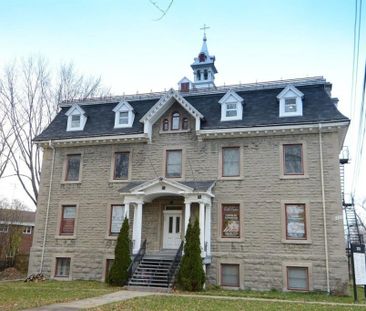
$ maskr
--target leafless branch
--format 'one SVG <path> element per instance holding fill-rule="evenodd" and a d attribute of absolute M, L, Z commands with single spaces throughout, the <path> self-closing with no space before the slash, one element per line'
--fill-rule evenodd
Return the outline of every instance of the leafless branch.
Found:
<path fill-rule="evenodd" d="M 9 163 L 13 174 L 17 176 L 19 182 L 30 199 L 36 204 L 37 202 L 40 179 L 42 156 L 42 151 L 39 146 L 33 143 L 33 139 L 42 132 L 54 117 L 57 111 L 58 103 L 65 101 L 110 95 L 108 91 L 101 86 L 101 78 L 87 77 L 77 73 L 73 65 L 62 65 L 59 71 L 55 75 L 50 72 L 48 62 L 42 57 L 29 57 L 21 62 L 11 64 L 4 68 L 3 74 L 0 78 L 0 110 L 1 114 L 0 125 L 0 178 L 4 173 L 6 166 L 9 170 Z"/>
<path fill-rule="evenodd" d="M 154 21 L 158 21 L 165 17 L 167 13 L 171 7 L 174 1 L 175 0 L 171 0 L 168 5 L 166 9 L 162 9 L 160 5 L 156 2 L 158 1 L 149 0 L 152 5 L 159 11 L 161 12 L 161 16 L 159 17 L 160 18 L 154 19 Z"/>

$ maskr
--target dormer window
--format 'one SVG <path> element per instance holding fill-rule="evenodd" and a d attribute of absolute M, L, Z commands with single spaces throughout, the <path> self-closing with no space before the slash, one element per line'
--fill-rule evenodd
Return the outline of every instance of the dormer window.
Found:
<path fill-rule="evenodd" d="M 127 125 L 128 123 L 129 117 L 128 119 L 129 112 L 127 111 L 121 111 L 117 112 L 119 113 L 119 124 L 122 125 Z"/>
<path fill-rule="evenodd" d="M 277 97 L 279 101 L 279 117 L 285 117 L 302 116 L 303 114 L 303 107 L 302 98 L 305 95 L 293 86 L 292 85 L 288 85 Z"/>
<path fill-rule="evenodd" d="M 223 121 L 242 120 L 243 108 L 243 98 L 238 95 L 238 94 L 231 90 L 227 93 L 226 93 L 224 97 L 220 99 L 219 103 L 221 104 L 221 121 Z"/>
<path fill-rule="evenodd" d="M 71 108 L 64 114 L 68 117 L 67 122 L 67 131 L 79 131 L 83 130 L 87 119 L 85 112 L 81 107 L 76 104 L 75 104 L 71 106 Z"/>
<path fill-rule="evenodd" d="M 285 101 L 285 113 L 289 113 L 296 112 L 297 110 L 296 98 L 286 98 Z"/>
<path fill-rule="evenodd" d="M 80 126 L 81 117 L 78 113 L 77 115 L 71 115 L 71 128 L 79 128 Z"/>
<path fill-rule="evenodd" d="M 115 113 L 115 123 L 114 128 L 117 128 L 132 127 L 135 115 L 132 107 L 129 103 L 125 101 L 121 101 L 113 110 Z"/>

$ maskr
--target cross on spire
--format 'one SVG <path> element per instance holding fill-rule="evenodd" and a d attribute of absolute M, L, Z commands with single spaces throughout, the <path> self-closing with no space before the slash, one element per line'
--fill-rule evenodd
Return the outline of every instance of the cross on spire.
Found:
<path fill-rule="evenodd" d="M 199 29 L 202 30 L 203 30 L 204 34 L 204 40 L 206 40 L 206 30 L 210 28 L 210 27 L 205 24 L 204 24 L 202 28 Z"/>

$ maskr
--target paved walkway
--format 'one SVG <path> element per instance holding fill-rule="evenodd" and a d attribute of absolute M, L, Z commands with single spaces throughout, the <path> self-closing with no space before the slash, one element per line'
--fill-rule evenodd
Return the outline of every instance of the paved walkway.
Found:
<path fill-rule="evenodd" d="M 139 297 L 159 294 L 161 293 L 151 292 L 134 291 L 126 290 L 122 290 L 117 292 L 112 293 L 101 296 L 84 299 L 64 303 L 60 303 L 24 310 L 25 311 L 71 311 L 90 308 L 97 307 L 106 304 L 125 300 L 130 299 L 135 297 Z"/>
<path fill-rule="evenodd" d="M 201 295 L 193 294 L 180 294 L 178 293 L 172 294 L 157 292 L 123 290 L 117 292 L 97 297 L 89 298 L 70 302 L 54 304 L 31 309 L 23 310 L 26 311 L 71 311 L 84 309 L 97 307 L 106 304 L 125 300 L 133 298 L 154 295 L 169 295 L 187 297 L 193 298 L 216 299 L 232 300 L 255 301 L 278 303 L 305 304 L 333 306 L 355 307 L 366 308 L 365 304 L 355 304 L 339 303 L 315 301 L 273 299 L 264 298 L 244 297 L 220 296 Z"/>

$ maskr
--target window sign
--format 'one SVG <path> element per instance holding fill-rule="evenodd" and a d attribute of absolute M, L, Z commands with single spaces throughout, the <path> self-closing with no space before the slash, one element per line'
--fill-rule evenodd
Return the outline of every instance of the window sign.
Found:
<path fill-rule="evenodd" d="M 223 214 L 222 227 L 222 237 L 225 238 L 239 238 L 240 236 L 240 209 L 239 205 L 223 205 L 222 210 Z"/>
<path fill-rule="evenodd" d="M 286 226 L 287 234 L 287 239 L 306 239 L 305 213 L 305 205 L 303 204 L 287 204 L 286 207 L 286 216 L 287 228 Z"/>

